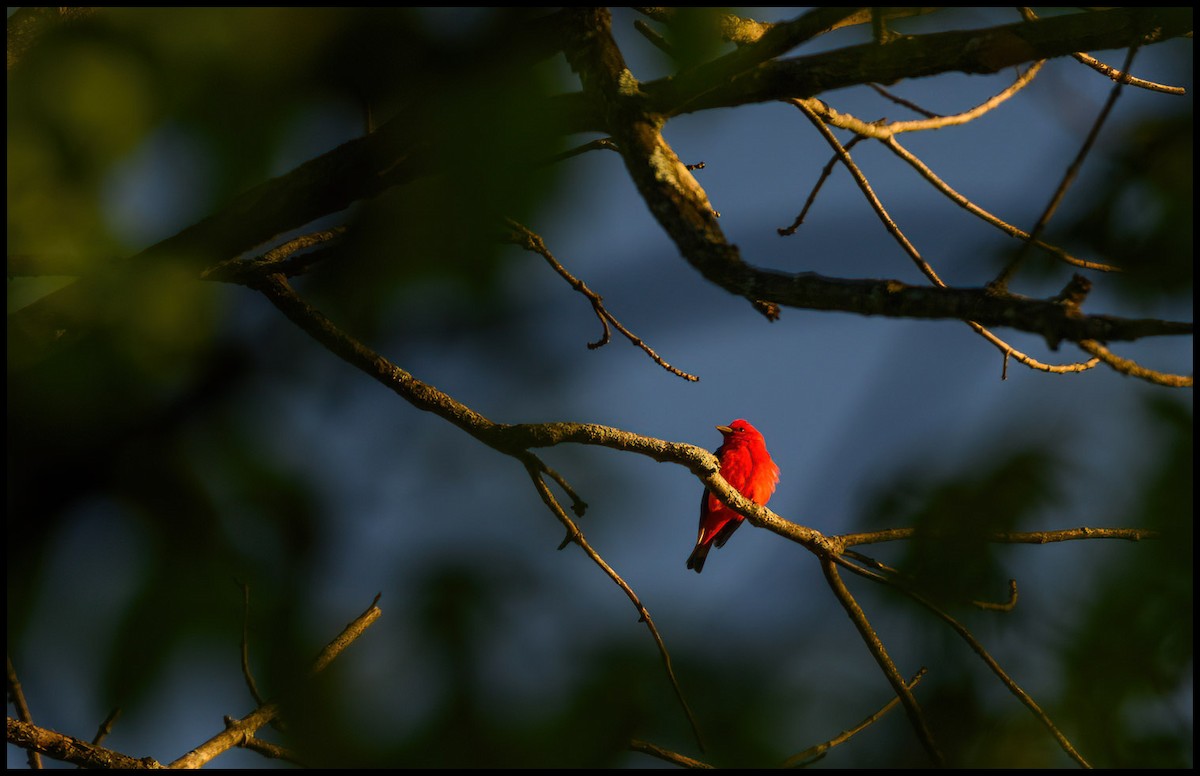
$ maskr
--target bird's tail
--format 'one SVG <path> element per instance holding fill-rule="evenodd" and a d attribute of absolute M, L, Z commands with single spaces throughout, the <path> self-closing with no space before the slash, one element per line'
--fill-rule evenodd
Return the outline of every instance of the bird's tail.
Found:
<path fill-rule="evenodd" d="M 698 544 L 688 558 L 686 567 L 698 573 L 702 571 L 706 558 L 712 546 L 710 543 Z"/>

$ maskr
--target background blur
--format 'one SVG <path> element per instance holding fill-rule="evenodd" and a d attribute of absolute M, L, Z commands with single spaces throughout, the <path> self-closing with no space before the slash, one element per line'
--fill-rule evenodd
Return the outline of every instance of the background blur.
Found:
<path fill-rule="evenodd" d="M 523 120 L 522 99 L 579 88 L 560 55 L 527 75 L 474 72 L 466 55 L 520 21 L 508 10 L 104 10 L 43 40 L 8 77 L 8 251 L 94 263 L 132 254 L 217 210 L 235 194 L 362 133 L 362 93 L 386 118 L 415 95 L 441 94 L 445 128 L 451 175 L 397 190 L 330 220 L 360 224 L 359 251 L 296 282 L 304 297 L 384 356 L 497 422 L 583 421 L 715 448 L 718 425 L 745 416 L 762 431 L 783 475 L 771 509 L 826 534 L 968 520 L 1021 531 L 1086 526 L 1161 528 L 1164 540 L 970 548 L 874 546 L 863 551 L 996 601 L 1015 577 L 1021 601 L 1010 614 L 953 609 L 1095 766 L 1192 766 L 1192 395 L 1097 369 L 1055 376 L 1009 364 L 963 323 L 878 319 L 786 309 L 775 324 L 694 273 L 654 222 L 614 152 L 593 151 L 528 176 L 515 149 L 544 157 L 595 137 L 558 138 Z M 885 704 L 892 692 L 806 551 L 747 526 L 696 575 L 683 568 L 694 540 L 701 486 L 685 470 L 602 449 L 563 447 L 539 452 L 590 505 L 580 524 L 591 543 L 643 599 L 661 632 L 710 749 L 698 752 L 650 637 L 623 594 L 576 547 L 554 551 L 564 534 L 515 462 L 402 401 L 313 342 L 252 290 L 203 282 L 167 267 L 117 299 L 106 336 L 8 375 L 8 648 L 37 724 L 88 740 L 114 705 L 124 709 L 107 746 L 170 762 L 254 708 L 239 671 L 243 581 L 251 587 L 251 658 L 264 693 L 277 694 L 379 592 L 384 616 L 329 669 L 275 737 L 315 761 L 354 766 L 660 766 L 626 746 L 635 737 L 722 765 L 768 766 L 844 730 Z M 1086 312 L 1192 320 L 1192 41 L 1146 46 L 1133 62 L 1136 76 L 1188 88 L 1183 98 L 1127 87 L 1049 234 L 1078 255 L 1129 266 L 1128 276 L 1096 276 Z M 683 161 L 694 163 L 729 238 L 753 265 L 922 283 L 843 170 L 837 168 L 799 232 L 782 238 L 832 152 L 795 107 L 774 103 L 678 117 L 664 131 Z M 1060 58 L 1005 106 L 966 126 L 901 139 L 954 187 L 1011 223 L 1031 228 L 1113 85 L 1092 70 Z M 951 764 L 1014 767 L 1071 764 L 1043 729 L 949 630 L 899 596 L 847 579 L 903 673 L 931 670 L 916 693 Z M 948 283 L 979 286 L 994 276 L 1016 244 L 949 203 L 876 143 L 852 151 L 895 221 Z M 496 206 L 542 235 L 553 254 L 668 362 L 702 379 L 685 383 L 621 340 L 588 351 L 601 329 L 589 306 L 536 255 L 496 242 Z M 927 761 L 899 710 L 820 761 L 828 767 L 921 766 Z M 1013 81 L 1011 74 L 904 81 L 889 88 L 925 108 L 947 114 L 975 106 Z M 1192 374 L 1192 338 L 1160 338 L 1113 347 L 1118 354 L 1167 372 Z M 671 73 L 672 63 L 632 29 L 633 11 L 614 10 L 614 27 L 634 75 L 645 81 Z M 834 108 L 870 120 L 914 117 L 865 86 L 821 95 Z M 1017 22 L 998 8 L 898 21 L 902 33 Z M 1040 263 L 1016 279 L 1017 292 L 1051 297 L 1070 279 L 1069 268 Z M 1069 345 L 1054 353 L 1035 337 L 998 329 L 1010 344 L 1050 364 L 1086 359 Z M 9 276 L 9 313 L 65 281 Z M 869 28 L 832 32 L 794 55 L 867 41 Z M 209 767 L 277 766 L 252 753 L 228 752 Z M 793 18 L 798 9 L 744 9 L 764 22 Z M 8 766 L 25 767 L 25 752 L 9 747 Z M 1119 68 L 1125 51 L 1092 53 Z"/>

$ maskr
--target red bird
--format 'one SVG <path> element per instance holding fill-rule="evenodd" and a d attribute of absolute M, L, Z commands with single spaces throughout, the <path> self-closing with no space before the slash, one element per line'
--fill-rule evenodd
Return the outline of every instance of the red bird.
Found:
<path fill-rule="evenodd" d="M 719 461 L 721 476 L 745 497 L 764 506 L 772 496 L 779 479 L 779 470 L 766 448 L 763 435 L 744 419 L 738 419 L 726 426 L 715 426 L 723 434 L 723 443 L 715 453 Z M 723 504 L 706 488 L 702 497 L 697 544 L 687 561 L 687 568 L 700 573 L 712 546 L 722 547 L 743 521 L 743 516 Z"/>

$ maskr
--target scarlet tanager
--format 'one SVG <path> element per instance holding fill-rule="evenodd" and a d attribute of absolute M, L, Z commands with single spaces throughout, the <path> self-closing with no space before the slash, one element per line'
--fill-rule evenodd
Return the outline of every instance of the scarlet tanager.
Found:
<path fill-rule="evenodd" d="M 715 426 L 723 436 L 723 444 L 714 452 L 719 461 L 721 476 L 745 497 L 764 506 L 772 496 L 779 479 L 779 470 L 766 448 L 762 434 L 744 419 L 738 419 L 726 426 Z M 702 496 L 697 544 L 687 561 L 687 568 L 701 573 L 711 546 L 722 547 L 743 521 L 743 516 L 723 504 L 706 488 Z"/>

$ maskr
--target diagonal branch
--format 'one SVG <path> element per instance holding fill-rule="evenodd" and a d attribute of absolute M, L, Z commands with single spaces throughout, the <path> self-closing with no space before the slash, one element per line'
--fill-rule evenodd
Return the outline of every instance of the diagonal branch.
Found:
<path fill-rule="evenodd" d="M 836 562 L 856 573 L 867 578 L 895 588 L 921 605 L 948 625 L 976 654 L 1004 685 L 1038 720 L 1048 731 L 1067 755 L 1084 768 L 1091 768 L 1090 764 L 1027 692 L 1016 683 L 966 627 L 943 609 L 909 586 L 897 583 L 894 577 L 884 577 L 851 563 L 844 558 L 836 558 Z"/>
<path fill-rule="evenodd" d="M 853 727 L 844 731 L 830 740 L 815 745 L 787 758 L 781 766 L 786 768 L 805 767 L 814 763 L 825 756 L 831 749 L 844 743 L 879 720 L 901 702 L 900 697 L 893 697 L 884 706 L 861 721 Z M 926 668 L 922 667 L 905 685 L 910 691 L 920 682 L 927 672 Z"/>
<path fill-rule="evenodd" d="M 909 686 L 901 675 L 865 614 L 845 585 L 839 574 L 833 556 L 821 558 L 821 566 L 831 589 L 847 613 L 903 704 L 918 738 L 935 765 L 944 766 L 944 758 L 933 738 L 923 714 Z"/>
<path fill-rule="evenodd" d="M 593 562 L 620 587 L 639 612 L 639 621 L 644 622 L 657 646 L 674 693 L 689 722 L 698 747 L 702 751 L 706 750 L 698 723 L 683 693 L 676 676 L 669 652 L 661 635 L 640 598 L 624 580 L 599 554 L 588 542 L 576 524 L 565 512 L 541 477 L 535 457 L 527 453 L 525 464 L 528 472 L 543 502 L 568 530 L 568 540 L 579 545 Z"/>
<path fill-rule="evenodd" d="M 222 753 L 236 746 L 242 746 L 252 737 L 256 731 L 276 718 L 281 710 L 280 702 L 271 702 L 261 705 L 241 720 L 227 721 L 225 729 L 207 741 L 171 763 L 170 768 L 200 768 Z M 382 611 L 377 607 L 378 595 L 368 609 L 347 625 L 339 635 L 322 649 L 310 670 L 310 675 L 321 672 L 382 615 Z"/>
<path fill-rule="evenodd" d="M 600 339 L 587 345 L 588 349 L 595 349 L 607 344 L 611 339 L 610 325 L 615 328 L 633 344 L 647 354 L 653 361 L 666 370 L 691 382 L 699 381 L 699 377 L 681 370 L 669 364 L 639 337 L 635 335 L 610 313 L 604 305 L 602 297 L 573 275 L 551 254 L 541 237 L 523 225 L 511 219 L 506 219 L 506 224 L 515 231 L 509 240 L 527 250 L 540 254 L 575 290 L 586 296 L 603 327 L 603 333 Z"/>

